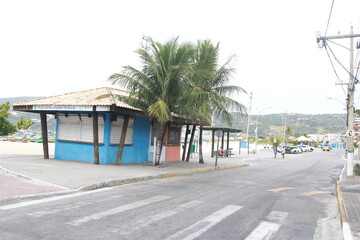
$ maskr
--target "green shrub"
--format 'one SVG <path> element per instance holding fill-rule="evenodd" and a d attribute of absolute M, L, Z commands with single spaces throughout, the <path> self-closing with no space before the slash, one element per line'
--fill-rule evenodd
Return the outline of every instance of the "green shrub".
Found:
<path fill-rule="evenodd" d="M 356 176 L 360 176 L 360 164 L 358 163 L 354 165 L 354 173 Z"/>

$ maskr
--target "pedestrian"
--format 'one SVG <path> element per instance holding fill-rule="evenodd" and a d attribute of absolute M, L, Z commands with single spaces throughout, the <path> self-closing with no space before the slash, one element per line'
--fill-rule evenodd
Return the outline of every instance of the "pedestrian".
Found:
<path fill-rule="evenodd" d="M 274 158 L 276 158 L 277 154 L 277 147 L 275 145 L 273 148 L 274 154 Z"/>
<path fill-rule="evenodd" d="M 223 157 L 223 150 L 221 146 L 219 149 L 219 156 Z"/>
<path fill-rule="evenodd" d="M 285 157 L 285 148 L 283 148 L 281 153 L 283 160 Z"/>

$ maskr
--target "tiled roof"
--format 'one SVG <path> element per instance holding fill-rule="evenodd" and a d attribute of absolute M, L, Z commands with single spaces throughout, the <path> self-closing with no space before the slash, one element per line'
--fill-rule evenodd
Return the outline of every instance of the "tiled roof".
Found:
<path fill-rule="evenodd" d="M 36 105 L 41 106 L 41 105 L 62 106 L 110 106 L 115 105 L 118 107 L 141 111 L 141 110 L 133 107 L 119 100 L 115 95 L 119 95 L 128 96 L 129 93 L 118 89 L 107 87 L 100 88 L 80 91 L 79 92 L 67 93 L 61 95 L 46 97 L 38 99 L 24 101 L 13 104 L 13 106 L 32 106 Z M 108 95 L 107 97 L 97 98 L 104 95 Z"/>

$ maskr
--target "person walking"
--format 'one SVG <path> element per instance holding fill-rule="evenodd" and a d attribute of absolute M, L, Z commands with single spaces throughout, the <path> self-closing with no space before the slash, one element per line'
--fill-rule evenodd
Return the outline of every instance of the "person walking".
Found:
<path fill-rule="evenodd" d="M 219 149 L 219 156 L 223 157 L 223 150 L 221 146 Z"/>
<path fill-rule="evenodd" d="M 277 147 L 275 146 L 273 146 L 274 156 L 275 160 L 277 156 L 277 154 L 278 150 L 277 152 Z"/>
<path fill-rule="evenodd" d="M 281 152 L 282 157 L 284 160 L 285 156 L 285 148 L 283 148 Z"/>

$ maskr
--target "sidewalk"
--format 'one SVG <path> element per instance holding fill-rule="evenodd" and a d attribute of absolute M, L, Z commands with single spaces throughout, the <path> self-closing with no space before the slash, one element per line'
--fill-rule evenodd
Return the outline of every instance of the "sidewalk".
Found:
<path fill-rule="evenodd" d="M 360 176 L 347 176 L 346 171 L 346 167 L 341 175 L 340 184 L 340 189 L 342 197 L 345 214 L 345 216 L 342 216 L 343 222 L 343 227 L 346 232 L 347 225 L 349 225 L 353 239 L 356 240 L 360 240 Z"/>
<path fill-rule="evenodd" d="M 259 151 L 257 155 L 237 154 L 234 156 L 226 158 L 218 158 L 217 167 L 215 168 L 215 158 L 205 155 L 205 164 L 198 164 L 198 155 L 191 158 L 189 162 L 161 162 L 160 166 L 154 166 L 151 162 L 135 164 L 115 165 L 97 165 L 90 163 L 52 159 L 43 159 L 41 155 L 27 154 L 0 154 L 0 179 L 6 177 L 9 181 L 0 181 L 0 202 L 6 198 L 10 197 L 17 198 L 20 196 L 32 194 L 43 194 L 47 192 L 50 194 L 57 194 L 85 190 L 89 190 L 104 187 L 168 177 L 198 172 L 229 168 L 244 167 L 249 165 L 244 160 L 249 159 L 267 157 L 272 157 L 272 151 Z M 12 184 L 12 188 L 18 191 L 7 192 L 4 184 L 8 185 L 10 181 Z"/>

